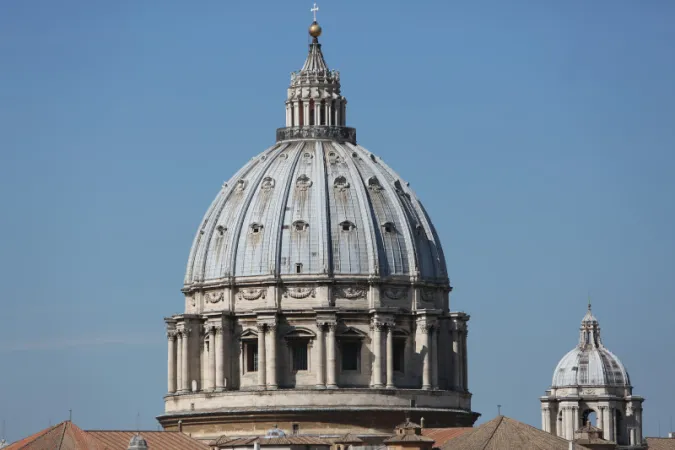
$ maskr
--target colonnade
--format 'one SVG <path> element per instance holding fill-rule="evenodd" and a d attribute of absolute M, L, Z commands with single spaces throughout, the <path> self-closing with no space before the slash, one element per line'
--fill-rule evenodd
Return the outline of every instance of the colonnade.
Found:
<path fill-rule="evenodd" d="M 345 126 L 346 120 L 346 100 L 340 99 L 324 99 L 326 100 L 306 98 L 286 102 L 286 127 L 292 127 L 321 125 L 326 126 Z M 324 120 L 321 119 L 323 115 Z"/>
<path fill-rule="evenodd" d="M 231 331 L 229 321 L 211 319 L 202 323 L 197 319 L 185 320 L 171 319 L 168 332 L 168 393 L 187 393 L 195 390 L 221 391 L 231 387 L 232 353 Z M 466 323 L 458 320 L 448 321 L 449 329 L 441 328 L 438 320 L 432 316 L 419 316 L 416 320 L 416 337 L 406 336 L 406 351 L 411 344 L 421 363 L 421 388 L 427 390 L 439 388 L 439 371 L 448 370 L 444 388 L 464 391 L 468 390 L 466 362 Z M 392 317 L 375 316 L 371 321 L 371 341 L 368 347 L 372 352 L 371 377 L 370 387 L 396 389 L 395 366 L 395 340 L 396 326 Z M 337 320 L 316 319 L 316 336 L 312 345 L 317 347 L 311 370 L 315 376 L 317 388 L 338 388 L 338 359 Z M 278 376 L 278 325 L 275 319 L 256 322 L 257 333 L 249 338 L 257 339 L 257 386 L 261 389 L 277 389 L 279 385 Z M 440 345 L 441 329 L 447 331 L 451 340 L 451 350 Z M 443 351 L 443 358 L 450 351 L 450 367 L 440 365 L 439 350 Z M 190 355 L 200 354 L 197 344 L 203 340 L 204 346 L 198 361 Z M 412 365 L 404 356 L 406 370 L 419 370 Z M 193 386 L 191 376 L 199 379 L 201 385 Z M 200 370 L 199 376 L 195 376 L 194 370 Z M 406 388 L 411 384 L 407 377 Z"/>

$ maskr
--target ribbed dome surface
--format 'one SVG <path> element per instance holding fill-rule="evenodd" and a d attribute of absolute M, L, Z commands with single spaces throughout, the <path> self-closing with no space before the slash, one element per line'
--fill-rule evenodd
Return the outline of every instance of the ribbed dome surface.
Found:
<path fill-rule="evenodd" d="M 589 308 L 581 323 L 579 343 L 576 348 L 567 353 L 560 361 L 555 369 L 552 382 L 552 387 L 581 386 L 630 386 L 629 375 L 620 360 L 604 346 L 600 338 L 600 328 L 597 319 L 593 316 L 589 303 Z"/>
<path fill-rule="evenodd" d="M 591 348 L 587 350 L 577 347 L 565 355 L 558 364 L 554 373 L 552 387 L 559 387 L 583 385 L 598 386 L 630 386 L 628 373 L 619 359 L 606 348 Z"/>
<path fill-rule="evenodd" d="M 414 276 L 429 282 L 448 283 L 444 257 L 438 237 L 424 209 L 413 192 L 401 178 L 377 157 L 359 145 L 325 140 L 282 141 L 252 159 L 224 185 L 204 217 L 191 248 L 185 281 L 186 285 L 202 283 L 236 277 L 280 277 L 306 275 L 322 275 L 333 277 L 358 275 L 409 279 Z"/>

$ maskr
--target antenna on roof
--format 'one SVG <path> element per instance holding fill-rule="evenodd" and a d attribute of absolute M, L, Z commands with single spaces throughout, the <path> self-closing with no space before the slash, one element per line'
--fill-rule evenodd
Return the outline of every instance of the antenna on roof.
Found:
<path fill-rule="evenodd" d="M 69 409 L 69 421 L 72 422 L 72 409 Z"/>
<path fill-rule="evenodd" d="M 140 412 L 137 412 L 136 422 L 136 426 L 137 432 L 138 434 L 140 431 Z"/>
<path fill-rule="evenodd" d="M 498 411 L 498 416 L 501 416 L 501 406 L 503 406 L 499 404 L 497 405 Z"/>

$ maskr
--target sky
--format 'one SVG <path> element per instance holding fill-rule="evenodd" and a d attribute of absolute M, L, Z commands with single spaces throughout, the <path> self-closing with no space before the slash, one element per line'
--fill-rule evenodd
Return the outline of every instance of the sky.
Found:
<path fill-rule="evenodd" d="M 452 282 L 451 308 L 469 313 L 469 383 L 480 424 L 501 413 L 540 427 L 540 397 L 549 386 L 557 360 L 574 347 L 589 294 L 606 344 L 627 366 L 637 395 L 645 396 L 644 427 L 647 437 L 667 433 L 675 399 L 675 326 L 675 57 L 675 2 L 495 0 L 481 1 L 326 1 L 319 3 L 323 50 L 330 68 L 341 70 L 343 94 L 349 99 L 348 125 L 357 128 L 359 143 L 382 158 L 410 184 L 428 210 L 442 241 Z M 6 438 L 12 442 L 69 417 L 84 429 L 156 429 L 166 390 L 166 341 L 163 318 L 181 312 L 183 277 L 191 242 L 201 218 L 223 182 L 251 158 L 274 143 L 275 129 L 284 125 L 284 101 L 291 71 L 299 69 L 305 58 L 311 2 L 301 0 L 216 1 L 136 0 L 7 1 L 0 2 L 0 418 L 6 422 Z"/>

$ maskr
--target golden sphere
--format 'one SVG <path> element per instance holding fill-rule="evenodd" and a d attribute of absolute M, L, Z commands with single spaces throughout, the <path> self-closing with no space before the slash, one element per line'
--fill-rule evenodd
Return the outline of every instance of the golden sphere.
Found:
<path fill-rule="evenodd" d="M 309 33 L 312 37 L 317 38 L 321 35 L 322 31 L 321 27 L 317 22 L 313 22 L 311 26 L 309 28 Z"/>

